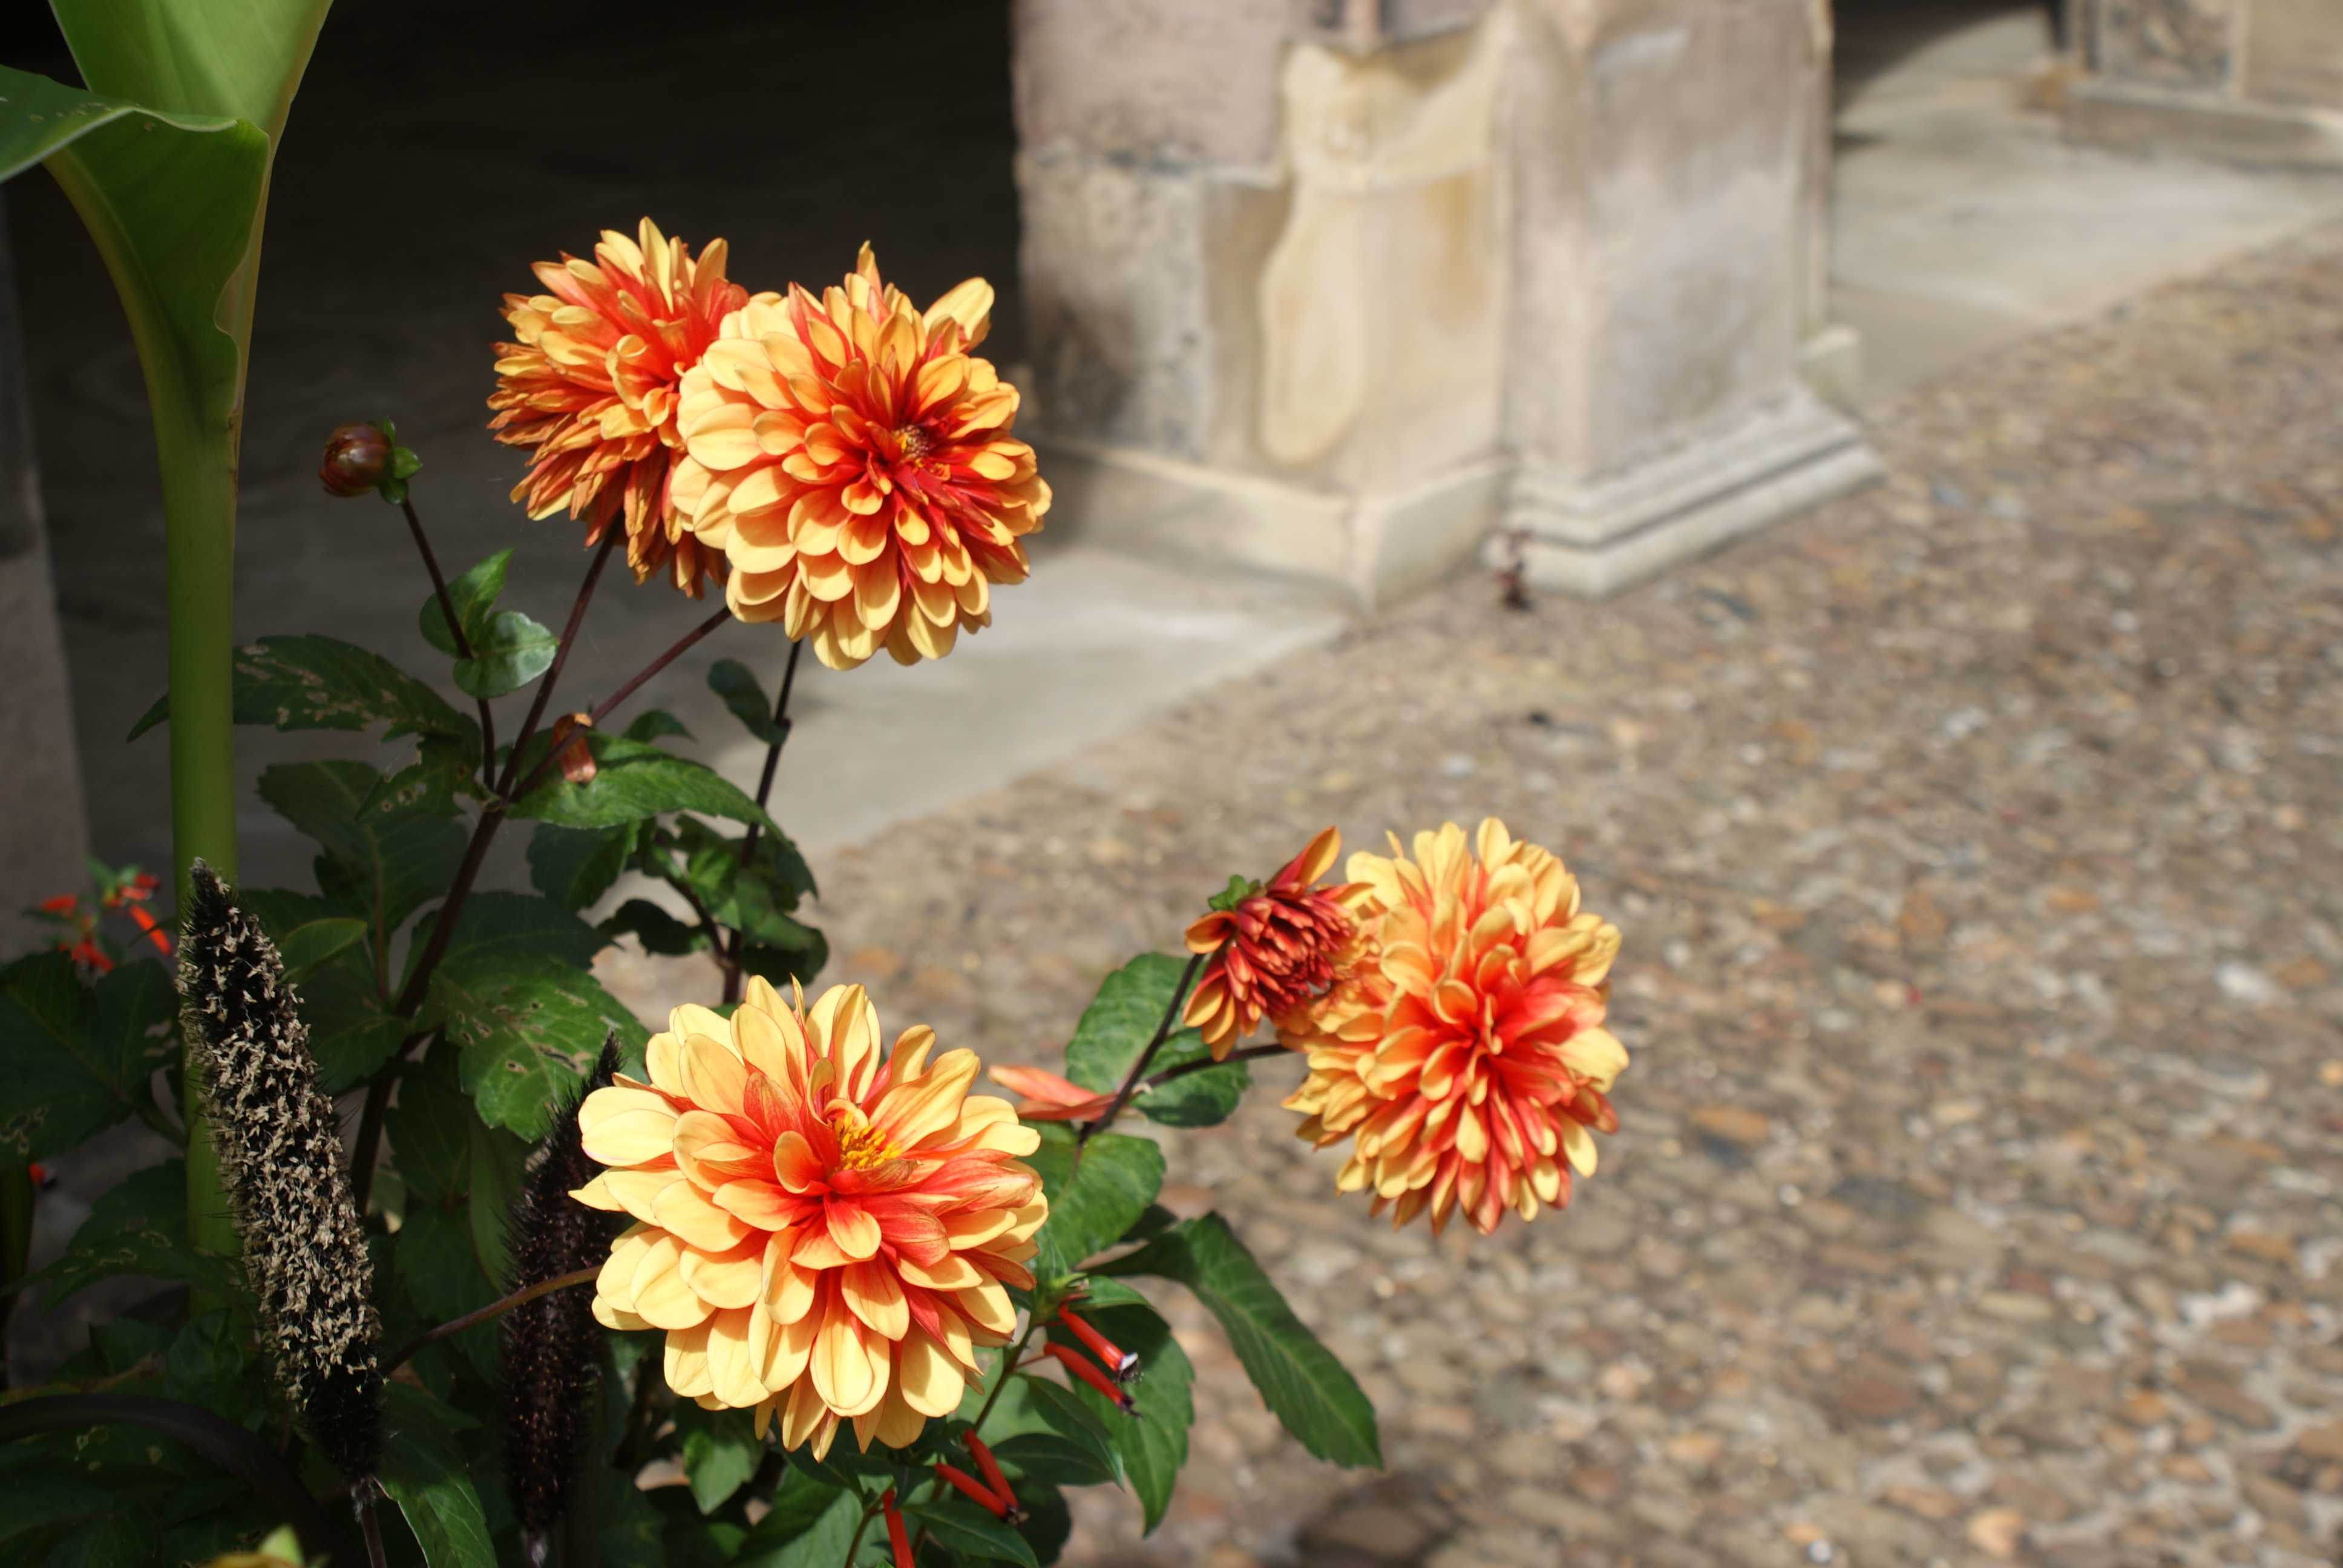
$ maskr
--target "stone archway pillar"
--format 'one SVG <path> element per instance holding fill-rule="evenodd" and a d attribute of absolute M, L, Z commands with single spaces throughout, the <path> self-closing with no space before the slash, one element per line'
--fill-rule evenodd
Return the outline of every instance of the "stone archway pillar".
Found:
<path fill-rule="evenodd" d="M 1372 604 L 1446 573 L 1493 535 L 1517 540 L 1534 578 L 1595 594 L 1864 479 L 1875 470 L 1853 427 L 1808 391 L 1800 369 L 1818 330 L 1828 33 L 1812 0 L 1018 0 L 1016 64 L 1026 303 L 1034 347 L 1034 420 L 1069 523 L 1091 535 L 1311 578 Z"/>

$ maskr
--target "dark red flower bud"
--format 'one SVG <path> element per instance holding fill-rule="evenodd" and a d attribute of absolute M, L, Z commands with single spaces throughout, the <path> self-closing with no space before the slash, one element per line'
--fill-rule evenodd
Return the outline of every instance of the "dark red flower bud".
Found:
<path fill-rule="evenodd" d="M 336 427 L 327 439 L 317 477 L 327 492 L 337 497 L 354 498 L 376 490 L 391 470 L 392 440 L 379 428 L 371 423 L 350 423 Z"/>

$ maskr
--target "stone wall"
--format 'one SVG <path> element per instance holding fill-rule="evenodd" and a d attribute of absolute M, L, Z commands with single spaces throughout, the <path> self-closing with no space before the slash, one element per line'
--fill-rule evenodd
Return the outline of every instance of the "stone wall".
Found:
<path fill-rule="evenodd" d="M 1823 0 L 1019 0 L 1017 60 L 1026 300 L 1035 344 L 1033 412 L 1071 526 L 1159 548 L 1294 573 L 1372 602 L 1462 561 L 1535 490 L 1630 477 L 1793 407 L 1816 429 L 1826 424 L 1799 376 L 1807 343 L 1823 326 L 1830 25 Z"/>
<path fill-rule="evenodd" d="M 2084 58 L 2091 72 L 2069 96 L 2069 128 L 2079 139 L 2137 148 L 2170 147 L 2241 161 L 2343 166 L 2343 5 L 2337 0 L 2078 0 L 2084 10 Z"/>

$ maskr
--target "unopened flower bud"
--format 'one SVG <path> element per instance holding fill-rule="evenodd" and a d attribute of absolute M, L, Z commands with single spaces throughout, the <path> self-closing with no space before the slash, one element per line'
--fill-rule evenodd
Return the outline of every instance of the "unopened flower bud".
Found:
<path fill-rule="evenodd" d="M 328 494 L 342 498 L 355 498 L 377 489 L 390 471 L 393 442 L 377 425 L 363 422 L 340 425 L 329 435 L 317 475 Z"/>

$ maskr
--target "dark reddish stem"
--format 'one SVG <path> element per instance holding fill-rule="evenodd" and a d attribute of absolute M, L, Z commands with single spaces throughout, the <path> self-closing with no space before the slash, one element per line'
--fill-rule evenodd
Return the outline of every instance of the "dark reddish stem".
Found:
<path fill-rule="evenodd" d="M 769 742 L 754 800 L 760 810 L 766 810 L 776 779 L 780 755 L 794 725 L 788 714 L 804 642 L 793 641 L 772 715 L 773 738 Z M 719 956 L 725 974 L 724 1003 L 738 1002 L 744 980 L 739 960 L 745 937 L 735 930 L 728 950 L 719 944 Z M 762 824 L 751 821 L 743 839 L 739 862 L 744 869 L 752 863 Z"/>
<path fill-rule="evenodd" d="M 1111 1125 L 1138 1091 L 1150 1064 L 1172 1032 L 1188 992 L 1207 954 L 1192 954 L 1151 1039 L 1133 1063 L 1115 1096 L 1097 1120 L 1082 1124 L 1076 1134 L 1078 1148 Z"/>
<path fill-rule="evenodd" d="M 476 658 L 457 612 L 442 572 L 411 499 L 403 496 L 400 504 L 415 543 L 427 570 L 443 618 L 449 630 L 458 658 L 468 661 Z M 494 770 L 495 744 L 493 721 L 488 699 L 475 698 L 482 733 L 482 758 L 480 770 L 483 786 L 487 786 Z"/>

